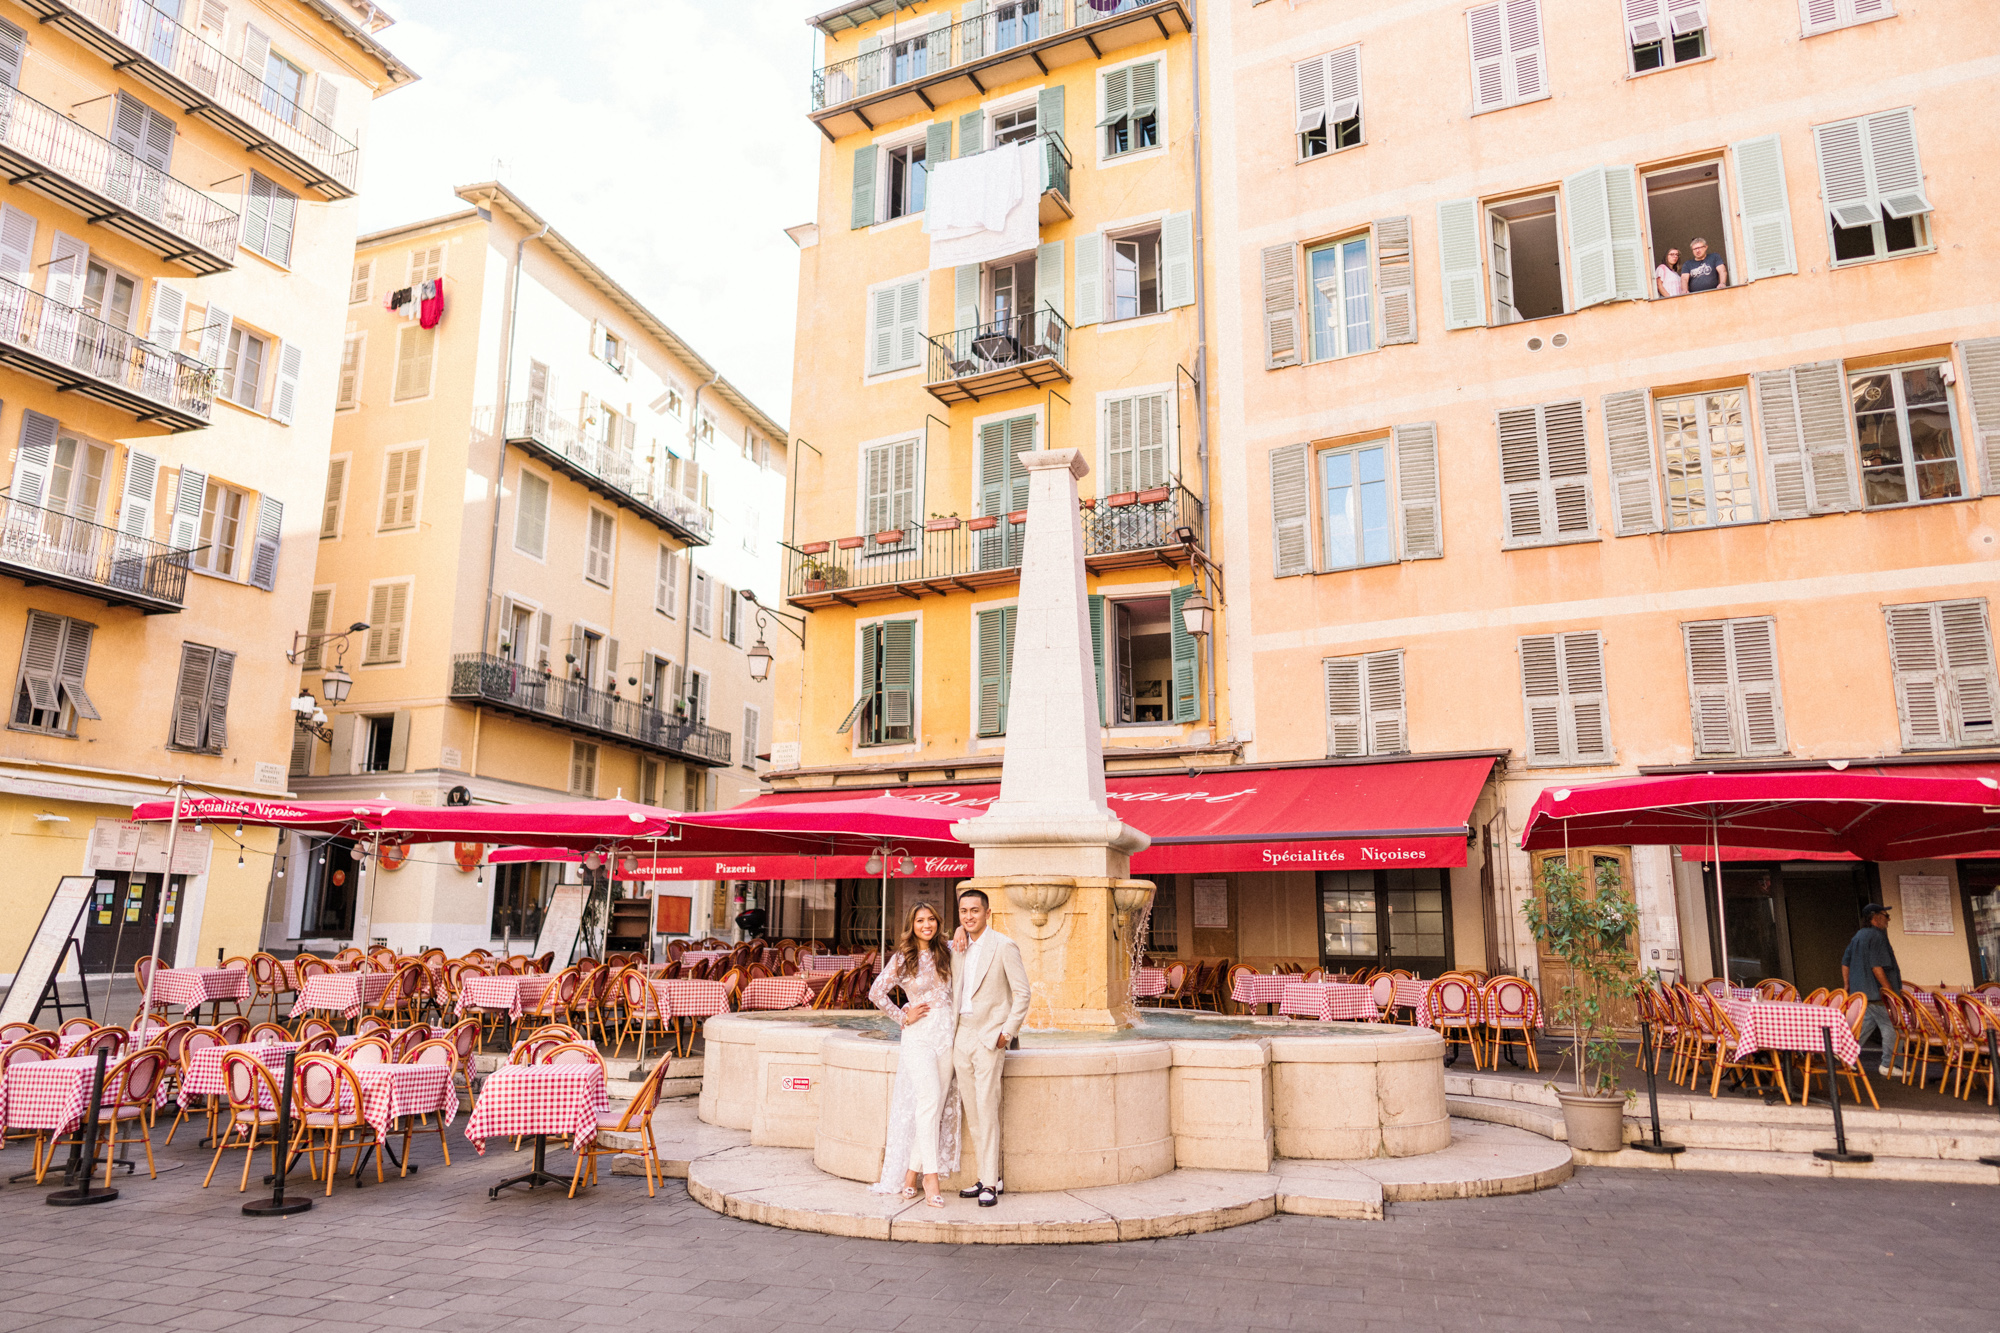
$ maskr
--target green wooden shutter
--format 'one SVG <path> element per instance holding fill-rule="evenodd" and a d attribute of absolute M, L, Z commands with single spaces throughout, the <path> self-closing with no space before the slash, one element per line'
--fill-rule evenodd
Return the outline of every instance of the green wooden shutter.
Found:
<path fill-rule="evenodd" d="M 1476 199 L 1441 200 L 1437 207 L 1441 266 L 1441 288 L 1447 329 L 1457 329 L 1484 326 L 1487 322 L 1481 282 L 1481 246 L 1479 210 Z"/>
<path fill-rule="evenodd" d="M 1193 216 L 1191 210 L 1169 213 L 1162 223 L 1162 308 L 1169 309 L 1192 305 L 1194 301 L 1195 275 L 1194 271 L 1195 259 Z"/>
<path fill-rule="evenodd" d="M 857 229 L 873 225 L 876 220 L 877 206 L 876 176 L 879 151 L 877 145 L 865 145 L 855 149 L 853 165 L 851 229 Z"/>
<path fill-rule="evenodd" d="M 1019 461 L 1019 454 L 1036 450 L 1035 429 L 1037 420 L 1029 415 L 1009 420 L 1005 450 L 1007 506 L 1009 514 L 1027 509 L 1029 495 L 1029 474 Z M 1025 523 L 1017 524 L 1007 521 L 1001 525 L 1007 535 L 1005 544 L 1009 565 L 1021 562 L 1026 528 Z"/>
<path fill-rule="evenodd" d="M 1037 129 L 1043 133 L 1052 133 L 1064 138 L 1065 88 L 1059 84 L 1043 88 L 1038 95 Z"/>
<path fill-rule="evenodd" d="M 934 121 L 928 128 L 926 144 L 926 169 L 934 169 L 938 164 L 951 160 L 952 126 L 949 120 Z"/>
<path fill-rule="evenodd" d="M 954 270 L 954 329 L 959 330 L 972 330 L 980 323 L 979 304 L 981 281 L 981 266 L 975 263 L 957 266 Z M 954 356 L 970 352 L 971 335 L 967 333 L 963 347 L 955 345 L 952 350 Z"/>
<path fill-rule="evenodd" d="M 1103 277 L 1103 235 L 1097 231 L 1077 236 L 1075 242 L 1075 312 L 1071 321 L 1074 326 L 1081 327 L 1098 323 L 1101 317 Z"/>
<path fill-rule="evenodd" d="M 985 114 L 982 109 L 963 113 L 959 119 L 959 157 L 966 157 L 985 151 Z"/>
<path fill-rule="evenodd" d="M 1088 612 L 1096 681 L 1096 710 L 1099 726 L 1103 724 L 1104 712 L 1106 606 L 1104 596 L 1093 594 L 1088 596 Z"/>
<path fill-rule="evenodd" d="M 983 737 L 1005 735 L 1007 728 L 1007 713 L 1011 682 L 1011 663 L 1017 608 L 1005 607 L 978 613 L 977 631 L 979 684 L 978 703 L 978 734 Z"/>
<path fill-rule="evenodd" d="M 923 340 L 920 333 L 924 286 L 921 278 L 909 280 L 896 289 L 895 337 L 892 368 L 900 369 L 916 365 L 919 360 L 919 349 Z"/>
<path fill-rule="evenodd" d="M 866 704 L 873 704 L 867 711 L 864 743 L 876 743 L 881 739 L 882 723 L 881 687 L 879 668 L 882 626 L 878 624 L 865 627 L 861 632 L 862 644 L 861 689 L 853 712 L 860 712 Z"/>
<path fill-rule="evenodd" d="M 1796 255 L 1780 139 L 1775 134 L 1730 145 L 1742 215 L 1747 262 L 1740 258 L 1737 266 L 1748 281 L 1797 272 Z"/>
<path fill-rule="evenodd" d="M 1174 588 L 1170 598 L 1170 637 L 1173 679 L 1173 703 L 1172 720 L 1176 722 L 1198 721 L 1201 717 L 1200 682 L 1198 640 L 1186 631 L 1181 609 L 1196 590 L 1192 585 Z"/>
<path fill-rule="evenodd" d="M 913 726 L 914 704 L 914 644 L 915 622 L 911 620 L 894 620 L 883 624 L 882 669 L 883 723 L 885 730 L 899 729 L 906 732 Z M 908 734 L 892 739 L 909 739 Z"/>
<path fill-rule="evenodd" d="M 1059 240 L 1042 244 L 1038 247 L 1036 265 L 1036 294 L 1038 306 L 1054 311 L 1057 316 L 1063 316 L 1066 306 L 1064 295 L 1065 281 L 1063 244 Z"/>

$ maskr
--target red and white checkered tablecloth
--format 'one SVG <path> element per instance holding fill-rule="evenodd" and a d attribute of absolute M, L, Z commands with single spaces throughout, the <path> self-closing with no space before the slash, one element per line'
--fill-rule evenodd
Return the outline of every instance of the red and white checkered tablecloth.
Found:
<path fill-rule="evenodd" d="M 488 1076 L 464 1132 L 482 1154 L 488 1139 L 521 1135 L 570 1135 L 578 1145 L 595 1140 L 599 1118 L 610 1109 L 602 1068 L 594 1064 L 563 1064 L 559 1065 L 504 1066 Z"/>
<path fill-rule="evenodd" d="M 728 950 L 713 950 L 701 951 L 689 950 L 682 953 L 679 960 L 684 968 L 691 967 L 696 963 L 710 961 L 714 959 L 729 957 L 732 951 Z"/>
<path fill-rule="evenodd" d="M 663 1015 L 674 1018 L 689 1017 L 703 1018 L 729 1012 L 728 988 L 723 982 L 714 981 L 674 979 L 652 981 Z"/>
<path fill-rule="evenodd" d="M 456 1116 L 459 1097 L 453 1084 L 451 1066 L 442 1064 L 380 1064 L 358 1066 L 356 1071 L 362 1090 L 362 1116 L 386 1140 L 399 1117 L 440 1112 L 447 1123 Z M 348 1109 L 346 1096 L 343 1092 L 343 1109 Z"/>
<path fill-rule="evenodd" d="M 83 1121 L 87 1111 L 97 1063 L 96 1055 L 14 1064 L 0 1082 L 0 1122 L 9 1128 L 50 1130 L 59 1135 L 67 1133 Z M 158 1083 L 158 1105 L 166 1102 L 166 1081 L 163 1077 Z M 109 1092 L 109 1075 L 107 1071 L 107 1096 Z"/>
<path fill-rule="evenodd" d="M 264 1044 L 222 1045 L 199 1048 L 189 1059 L 178 1094 L 178 1103 L 184 1110 L 194 1101 L 206 1096 L 227 1094 L 227 1086 L 222 1067 L 223 1054 L 233 1051 L 252 1054 L 282 1082 L 286 1052 L 299 1049 L 301 1042 Z"/>
<path fill-rule="evenodd" d="M 296 992 L 299 985 L 296 960 L 280 960 L 279 968 L 281 978 L 279 990 Z M 329 960 L 320 960 L 322 964 L 338 974 L 356 971 L 354 964 Z"/>
<path fill-rule="evenodd" d="M 1720 1002 L 1739 1032 L 1739 1040 L 1731 1058 L 1740 1060 L 1758 1049 L 1824 1053 L 1821 1030 L 1831 1031 L 1834 1054 L 1845 1066 L 1858 1064 L 1860 1046 L 1842 1013 L 1826 1006 L 1764 1000 L 1743 1001 L 1732 998 Z"/>
<path fill-rule="evenodd" d="M 753 979 L 746 984 L 741 997 L 741 1008 L 748 1010 L 783 1010 L 801 1007 L 811 999 L 812 990 L 802 977 L 792 976 Z"/>
<path fill-rule="evenodd" d="M 1301 983 L 1302 977 L 1298 974 L 1275 974 L 1239 973 L 1232 983 L 1231 998 L 1238 1003 L 1251 1004 L 1278 1004 L 1284 997 L 1287 987 Z"/>
<path fill-rule="evenodd" d="M 1390 1008 L 1405 1008 L 1416 1009 L 1421 1003 L 1427 991 L 1430 982 L 1420 978 L 1396 978 L 1394 984 Z"/>
<path fill-rule="evenodd" d="M 824 973 L 831 973 L 849 969 L 857 965 L 861 959 L 861 955 L 845 954 L 800 955 L 805 971 Z"/>
<path fill-rule="evenodd" d="M 1130 993 L 1134 998 L 1154 998 L 1164 994 L 1166 987 L 1165 968 L 1140 967 L 1134 971 L 1131 982 Z"/>
<path fill-rule="evenodd" d="M 462 978 L 456 1011 L 462 1015 L 469 1009 L 485 1009 L 504 1010 L 515 1020 L 539 1003 L 552 978 L 545 975 L 527 976 L 475 977 Z"/>
<path fill-rule="evenodd" d="M 1296 982 L 1285 990 L 1280 1002 L 1280 1013 L 1323 1021 L 1380 1021 L 1381 1015 L 1375 1004 L 1371 990 L 1365 985 L 1328 982 Z"/>
<path fill-rule="evenodd" d="M 291 1017 L 300 1017 L 313 1010 L 336 1011 L 349 1020 L 357 1018 L 364 1006 L 377 1003 L 393 978 L 390 973 L 362 973 L 317 975 L 306 982 L 290 1012 Z"/>
<path fill-rule="evenodd" d="M 127 1029 L 129 1038 L 122 1051 L 128 1055 L 163 1033 L 166 1025 L 156 1021 L 149 1021 L 141 1027 Z M 69 1056 L 85 1041 L 103 1029 L 95 1029 L 87 1032 L 79 1032 L 69 1036 L 60 1037 L 57 1050 L 60 1056 Z"/>
<path fill-rule="evenodd" d="M 241 968 L 176 968 L 156 971 L 153 976 L 152 999 L 156 1004 L 181 1006 L 186 1013 L 192 1014 L 204 1004 L 220 999 L 247 1000 L 253 993 L 251 977 Z"/>

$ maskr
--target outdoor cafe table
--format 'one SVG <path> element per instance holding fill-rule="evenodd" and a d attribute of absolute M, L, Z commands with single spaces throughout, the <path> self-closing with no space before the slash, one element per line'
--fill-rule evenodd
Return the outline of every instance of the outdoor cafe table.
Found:
<path fill-rule="evenodd" d="M 802 976 L 755 978 L 746 984 L 741 997 L 741 1007 L 746 1010 L 781 1010 L 797 1008 L 806 1004 L 812 996 L 812 989 Z"/>
<path fill-rule="evenodd" d="M 281 1080 L 287 1052 L 298 1050 L 302 1043 L 283 1042 L 207 1046 L 196 1049 L 189 1058 L 178 1094 L 178 1104 L 183 1110 L 200 1097 L 226 1095 L 227 1088 L 222 1066 L 223 1056 L 229 1052 L 249 1053 Z M 260 1095 L 260 1102 L 269 1099 Z"/>
<path fill-rule="evenodd" d="M 679 960 L 684 967 L 691 967 L 697 963 L 706 962 L 716 959 L 729 957 L 732 951 L 728 950 L 717 950 L 699 951 L 689 950 L 682 953 Z"/>
<path fill-rule="evenodd" d="M 1286 1015 L 1323 1021 L 1354 1020 L 1378 1022 L 1381 1017 L 1369 986 L 1348 983 L 1299 981 L 1286 988 L 1280 1002 L 1280 1012 Z"/>
<path fill-rule="evenodd" d="M 1431 983 L 1423 978 L 1399 978 L 1394 979 L 1391 1001 L 1388 1009 L 1407 1008 L 1414 1011 L 1420 1007 Z"/>
<path fill-rule="evenodd" d="M 87 1113 L 98 1057 L 94 1055 L 13 1064 L 0 1081 L 0 1123 L 9 1129 L 37 1129 L 51 1131 L 56 1138 L 76 1128 Z M 158 1081 L 157 1104 L 166 1103 L 166 1080 Z"/>
<path fill-rule="evenodd" d="M 1254 1005 L 1276 1005 L 1282 1000 L 1289 986 L 1300 984 L 1304 980 L 1300 974 L 1283 973 L 1277 974 L 1262 974 L 1246 972 L 1237 974 L 1232 984 L 1231 999 L 1239 1003 Z"/>
<path fill-rule="evenodd" d="M 805 971 L 813 973 L 835 973 L 852 968 L 860 962 L 862 955 L 854 954 L 839 955 L 835 954 L 801 955 Z"/>
<path fill-rule="evenodd" d="M 504 1010 L 510 1019 L 517 1019 L 539 1002 L 546 989 L 555 980 L 551 976 L 537 974 L 526 976 L 467 977 L 461 979 L 457 1011 L 462 1015 L 469 1009 Z"/>
<path fill-rule="evenodd" d="M 1165 968 L 1142 967 L 1134 970 L 1129 993 L 1135 998 L 1152 998 L 1164 995 L 1166 988 Z"/>
<path fill-rule="evenodd" d="M 337 1011 L 348 1020 L 356 1019 L 364 1006 L 377 1003 L 392 979 L 392 974 L 385 972 L 361 973 L 357 972 L 315 976 L 306 981 L 290 1013 L 295 1019 L 313 1010 Z"/>
<path fill-rule="evenodd" d="M 595 1063 L 503 1066 L 488 1077 L 463 1133 L 483 1156 L 488 1139 L 531 1134 L 535 1139 L 534 1165 L 529 1173 L 505 1179 L 489 1189 L 489 1198 L 496 1198 L 502 1188 L 516 1183 L 564 1185 L 563 1179 L 545 1171 L 546 1139 L 551 1135 L 570 1135 L 574 1146 L 585 1146 L 595 1139 L 600 1118 L 608 1112 L 609 1104 L 602 1067 Z"/>
<path fill-rule="evenodd" d="M 190 1015 L 197 1014 L 202 1005 L 227 1000 L 248 1000 L 253 992 L 250 974 L 242 968 L 198 968 L 157 969 L 153 974 L 151 996 L 155 1004 L 179 1005 Z"/>
<path fill-rule="evenodd" d="M 1720 1002 L 1739 1032 L 1739 1040 L 1731 1059 L 1741 1060 L 1754 1051 L 1767 1050 L 1824 1054 L 1822 1030 L 1831 1032 L 1834 1053 L 1844 1065 L 1857 1066 L 1861 1049 L 1843 1013 L 1827 1006 L 1768 1000 L 1739 1000 L 1731 998 Z"/>
<path fill-rule="evenodd" d="M 279 971 L 281 979 L 279 989 L 296 992 L 299 986 L 297 959 L 279 961 Z M 334 973 L 344 973 L 358 971 L 356 965 L 350 962 L 322 959 L 320 963 Z"/>
<path fill-rule="evenodd" d="M 377 1132 L 378 1140 L 386 1145 L 396 1122 L 401 1118 L 436 1113 L 448 1124 L 457 1115 L 458 1097 L 452 1078 L 452 1066 L 445 1064 L 384 1063 L 354 1067 L 362 1093 L 362 1117 Z M 352 1109 L 348 1094 L 343 1091 L 342 1110 Z M 392 1153 L 390 1160 L 407 1171 L 417 1169 L 396 1160 Z"/>
<path fill-rule="evenodd" d="M 652 981 L 662 1016 L 669 1018 L 703 1018 L 729 1012 L 728 986 L 720 981 L 673 979 Z"/>
<path fill-rule="evenodd" d="M 130 1037 L 123 1050 L 125 1054 L 133 1053 L 164 1032 L 166 1025 L 155 1020 L 129 1029 Z M 80 1032 L 73 1035 L 58 1037 L 58 1055 L 68 1056 L 86 1041 L 104 1029 L 94 1029 L 87 1032 Z"/>

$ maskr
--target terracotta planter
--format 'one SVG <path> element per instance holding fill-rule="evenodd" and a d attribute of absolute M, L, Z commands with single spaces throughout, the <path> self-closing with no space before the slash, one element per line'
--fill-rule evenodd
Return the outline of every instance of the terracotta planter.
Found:
<path fill-rule="evenodd" d="M 1601 1095 L 1583 1095 L 1558 1090 L 1569 1144 L 1574 1149 L 1593 1152 L 1618 1152 L 1625 1145 L 1624 1114 L 1628 1099 L 1623 1094 Z"/>
<path fill-rule="evenodd" d="M 1138 499 L 1138 492 L 1125 492 L 1109 496 L 1105 503 L 1111 507 L 1126 507 L 1136 503 Z"/>
<path fill-rule="evenodd" d="M 903 542 L 905 535 L 904 530 L 882 530 L 874 534 L 874 540 L 879 545 L 888 546 L 899 545 Z"/>
<path fill-rule="evenodd" d="M 805 591 L 809 593 L 824 592 L 828 585 L 826 578 L 809 578 L 805 580 Z"/>
<path fill-rule="evenodd" d="M 839 549 L 846 550 L 859 548 L 865 545 L 867 538 L 859 536 L 845 537 L 837 540 L 836 544 Z"/>
<path fill-rule="evenodd" d="M 972 531 L 982 531 L 994 528 L 999 521 L 997 517 L 988 516 L 973 518 L 967 522 L 968 529 Z"/>
<path fill-rule="evenodd" d="M 930 519 L 924 525 L 924 530 L 928 532 L 957 530 L 961 524 L 961 520 L 955 518 Z"/>
<path fill-rule="evenodd" d="M 806 544 L 800 547 L 802 553 L 808 555 L 816 555 L 823 554 L 829 550 L 830 543 L 823 541 Z"/>
<path fill-rule="evenodd" d="M 1027 517 L 1027 510 L 1015 511 L 1006 516 L 1010 524 L 1019 525 L 1024 524 Z"/>
<path fill-rule="evenodd" d="M 1137 502 L 1144 504 L 1158 503 L 1167 500 L 1170 496 L 1172 490 L 1168 487 L 1157 487 L 1141 491 L 1137 495 Z"/>

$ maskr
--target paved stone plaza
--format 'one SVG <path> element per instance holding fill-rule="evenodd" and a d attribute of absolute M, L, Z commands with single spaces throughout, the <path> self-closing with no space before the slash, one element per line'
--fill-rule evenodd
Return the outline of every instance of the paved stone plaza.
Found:
<path fill-rule="evenodd" d="M 284 1221 L 243 1218 L 234 1188 L 198 1189 L 207 1156 L 182 1140 L 161 1153 L 161 1179 L 119 1180 L 120 1200 L 80 1211 L 48 1208 L 32 1184 L 0 1186 L 0 1333 L 18 1330 L 392 1328 L 453 1330 L 625 1328 L 740 1333 L 794 1326 L 834 1330 L 1055 1328 L 1176 1333 L 1240 1328 L 1455 1329 L 1460 1328 L 1990 1330 L 1997 1320 L 1990 1248 L 2000 1222 L 2000 1192 L 1984 1188 L 1582 1169 L 1568 1185 L 1525 1197 L 1391 1206 L 1387 1222 L 1355 1223 L 1282 1216 L 1221 1233 L 1160 1241 L 1056 1247 L 959 1247 L 860 1241 L 777 1230 L 723 1218 L 693 1203 L 677 1180 L 649 1202 L 641 1179 L 615 1176 L 573 1202 L 547 1191 L 488 1200 L 485 1187 L 524 1162 L 499 1141 L 480 1159 L 454 1129 L 454 1166 L 438 1165 L 436 1142 L 415 1149 L 421 1175 L 359 1190 L 343 1185 L 306 1215 Z M 17 1148 L 0 1156 L 8 1172 L 26 1168 L 28 1154 Z"/>

